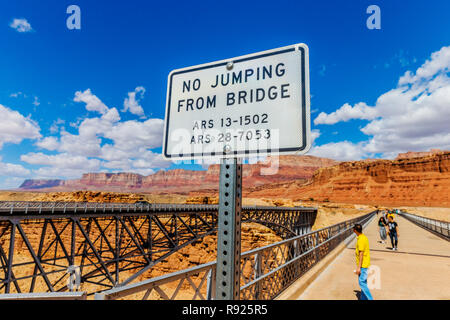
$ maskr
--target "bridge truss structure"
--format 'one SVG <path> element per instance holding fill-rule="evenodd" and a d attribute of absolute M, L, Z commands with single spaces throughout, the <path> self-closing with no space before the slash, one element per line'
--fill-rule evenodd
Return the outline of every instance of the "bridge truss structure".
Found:
<path fill-rule="evenodd" d="M 215 233 L 217 229 L 218 205 L 196 205 L 100 203 L 26 202 L 0 202 L 0 293 L 67 292 L 74 273 L 78 275 L 80 283 L 91 292 L 96 292 L 114 288 L 128 284 L 137 279 L 158 263 L 166 259 L 175 252 L 207 236 Z M 242 222 L 255 222 L 265 225 L 273 230 L 284 239 L 309 232 L 316 218 L 317 209 L 300 207 L 289 208 L 283 207 L 243 207 Z"/>
<path fill-rule="evenodd" d="M 240 259 L 240 300 L 270 300 L 275 298 L 313 267 L 344 241 L 349 241 L 354 234 L 352 230 L 355 223 L 361 223 L 365 228 L 375 216 L 376 211 L 330 226 L 259 248 L 242 253 Z M 119 300 L 123 299 L 140 300 L 210 300 L 215 298 L 217 262 L 215 261 L 191 268 L 154 278 L 97 293 L 95 295 L 95 300 Z"/>

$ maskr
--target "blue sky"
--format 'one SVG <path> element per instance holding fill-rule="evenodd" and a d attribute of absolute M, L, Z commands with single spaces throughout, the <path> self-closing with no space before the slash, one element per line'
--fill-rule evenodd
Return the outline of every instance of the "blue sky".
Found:
<path fill-rule="evenodd" d="M 432 148 L 449 148 L 450 58 L 450 1 L 423 1 L 254 1 L 93 1 L 17 1 L 0 3 L 0 127 L 0 184 L 0 188 L 17 187 L 24 178 L 77 178 L 84 172 L 99 171 L 117 172 L 126 171 L 148 174 L 159 170 L 179 167 L 201 169 L 199 165 L 177 165 L 163 161 L 160 155 L 168 73 L 175 69 L 302 42 L 310 47 L 310 65 L 312 125 L 314 141 L 310 154 L 344 160 L 354 160 L 371 157 L 393 158 L 399 152 L 428 150 Z M 81 10 L 81 30 L 69 30 L 66 26 L 67 6 L 77 4 Z M 366 26 L 367 6 L 377 4 L 381 11 L 381 30 L 369 30 Z"/>

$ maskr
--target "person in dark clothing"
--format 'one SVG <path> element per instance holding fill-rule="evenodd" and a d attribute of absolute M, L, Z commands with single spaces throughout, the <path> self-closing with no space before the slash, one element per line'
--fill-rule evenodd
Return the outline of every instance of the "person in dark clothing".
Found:
<path fill-rule="evenodd" d="M 392 246 L 392 250 L 398 251 L 398 247 L 397 249 L 399 233 L 398 230 L 398 224 L 395 222 L 393 217 L 391 215 L 388 219 L 388 231 L 391 241 Z"/>
<path fill-rule="evenodd" d="M 385 243 L 385 241 L 387 237 L 386 230 L 387 222 L 383 215 L 382 215 L 378 221 L 379 231 L 379 232 L 381 240 L 381 243 Z"/>

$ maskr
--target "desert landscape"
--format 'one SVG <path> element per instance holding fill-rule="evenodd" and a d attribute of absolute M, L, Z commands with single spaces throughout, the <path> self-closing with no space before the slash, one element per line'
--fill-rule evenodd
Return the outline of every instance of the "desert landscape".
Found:
<path fill-rule="evenodd" d="M 450 207 L 450 151 L 433 150 L 429 152 L 412 152 L 399 154 L 395 160 L 371 159 L 356 161 L 339 162 L 329 159 L 310 156 L 281 156 L 277 158 L 267 158 L 265 162 L 243 165 L 243 198 L 248 200 L 255 199 L 282 199 L 295 201 L 311 201 L 393 206 Z M 148 176 L 130 173 L 85 173 L 80 179 L 70 180 L 25 180 L 14 192 L 2 194 L 1 199 L 30 199 L 40 193 L 68 192 L 88 190 L 140 194 L 151 202 L 182 201 L 189 196 L 218 196 L 219 165 L 212 165 L 206 170 L 200 171 L 180 169 L 161 171 Z"/>
<path fill-rule="evenodd" d="M 312 229 L 315 230 L 362 215 L 377 209 L 398 208 L 414 214 L 450 222 L 450 152 L 437 150 L 423 153 L 410 153 L 400 154 L 395 160 L 367 160 L 348 162 L 342 162 L 310 156 L 280 156 L 278 172 L 274 175 L 260 174 L 264 169 L 271 166 L 272 159 L 265 163 L 244 166 L 243 189 L 243 206 L 272 206 L 293 207 L 298 206 L 317 207 L 318 213 Z M 147 177 L 128 173 L 109 174 L 99 173 L 86 173 L 80 180 L 25 180 L 18 189 L 0 191 L 0 201 L 13 201 L 131 203 L 142 202 L 155 203 L 218 204 L 218 165 L 213 165 L 204 171 L 172 170 L 160 172 Z M 213 233 L 179 250 L 141 275 L 135 281 L 144 280 L 216 260 L 217 237 Z M 242 223 L 242 252 L 283 240 L 275 232 L 264 226 L 254 223 Z M 91 292 L 96 288 L 85 282 L 81 289 Z M 16 260 L 26 259 L 20 256 L 20 248 L 23 244 L 18 243 L 19 253 Z M 120 276 L 126 278 L 133 274 L 125 272 Z M 36 288 L 45 288 L 45 283 L 38 284 Z M 26 274 L 30 270 L 23 270 L 17 275 Z M 2 242 L 8 241 L 7 237 L 3 237 Z M 31 241 L 39 241 L 37 237 Z"/>
<path fill-rule="evenodd" d="M 320 209 L 315 227 L 321 227 L 338 222 L 374 208 L 393 207 L 404 209 L 412 213 L 446 221 L 450 220 L 450 151 L 432 150 L 427 152 L 411 152 L 399 154 L 394 160 L 372 159 L 343 162 L 311 156 L 281 156 L 277 159 L 271 159 L 251 165 L 245 164 L 243 178 L 243 205 L 292 206 L 313 206 Z M 206 171 L 194 171 L 179 169 L 163 171 L 147 176 L 129 173 L 86 173 L 80 179 L 70 180 L 25 180 L 16 190 L 0 191 L 0 201 L 65 201 L 88 202 L 128 202 L 147 201 L 151 203 L 218 203 L 218 187 L 219 165 L 211 165 Z"/>

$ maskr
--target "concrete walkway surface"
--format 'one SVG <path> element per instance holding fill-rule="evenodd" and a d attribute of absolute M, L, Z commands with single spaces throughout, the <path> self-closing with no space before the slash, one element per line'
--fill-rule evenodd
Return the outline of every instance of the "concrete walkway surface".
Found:
<path fill-rule="evenodd" d="M 378 228 L 378 217 L 375 217 L 372 221 L 363 231 L 369 239 L 371 259 L 370 282 L 372 296 L 376 300 L 411 300 L 415 299 L 424 300 L 450 300 L 450 242 L 439 237 L 403 218 L 396 215 L 395 220 L 398 224 L 399 230 L 399 236 L 398 251 L 392 251 L 389 236 L 386 240 L 386 244 L 381 244 Z M 352 271 L 356 269 L 355 254 L 356 237 L 327 267 L 303 293 L 299 296 L 299 300 L 356 300 L 360 290 L 357 277 Z"/>

